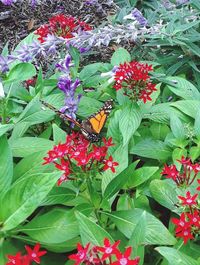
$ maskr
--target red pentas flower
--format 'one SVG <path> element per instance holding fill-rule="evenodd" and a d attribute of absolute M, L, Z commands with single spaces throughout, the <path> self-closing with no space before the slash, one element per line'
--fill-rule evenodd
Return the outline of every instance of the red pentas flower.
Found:
<path fill-rule="evenodd" d="M 187 228 L 182 230 L 178 233 L 176 233 L 176 236 L 182 238 L 184 240 L 184 244 L 186 244 L 188 240 L 193 239 L 194 239 L 194 237 L 191 232 L 191 229 L 189 228 Z"/>
<path fill-rule="evenodd" d="M 38 264 L 40 264 L 40 257 L 44 256 L 47 252 L 48 251 L 40 251 L 40 245 L 38 242 L 32 249 L 28 246 L 25 246 L 25 248 L 27 252 L 27 254 L 22 256 L 20 251 L 15 256 L 11 255 L 8 255 L 8 263 L 7 261 L 6 265 L 31 265 L 33 261 L 37 263 Z"/>
<path fill-rule="evenodd" d="M 108 153 L 108 148 L 113 145 L 112 138 L 108 139 L 109 140 L 103 139 L 103 143 L 102 146 L 98 146 L 89 142 L 82 134 L 73 132 L 71 135 L 67 135 L 66 142 L 53 147 L 53 149 L 48 152 L 48 156 L 44 158 L 45 162 L 42 164 L 46 164 L 53 163 L 56 168 L 63 171 L 62 177 L 58 180 L 58 185 L 61 185 L 64 181 L 71 180 L 80 179 L 78 180 L 84 179 L 84 176 L 88 175 L 87 172 L 92 170 L 93 174 L 96 172 L 101 172 L 109 169 L 113 172 L 115 172 L 115 167 L 119 164 L 116 162 L 114 162 L 112 156 L 107 157 Z"/>
<path fill-rule="evenodd" d="M 83 262 L 88 260 L 88 252 L 90 244 L 89 242 L 85 247 L 85 248 L 79 243 L 78 242 L 77 247 L 78 252 L 77 254 L 73 254 L 68 257 L 69 259 L 74 260 L 75 260 L 75 264 L 73 265 L 78 265 Z"/>
<path fill-rule="evenodd" d="M 197 201 L 196 200 L 198 196 L 198 194 L 195 194 L 192 196 L 189 190 L 188 192 L 187 190 L 186 197 L 180 196 L 177 197 L 183 202 L 180 203 L 184 206 L 192 206 L 197 204 Z"/>
<path fill-rule="evenodd" d="M 115 265 L 138 265 L 140 260 L 139 256 L 134 259 L 130 259 L 130 256 L 132 251 L 132 247 L 128 247 L 125 251 L 124 253 L 118 252 L 117 254 L 116 252 L 117 261 L 115 261 L 112 263 L 110 264 Z"/>
<path fill-rule="evenodd" d="M 40 251 L 40 245 L 38 242 L 34 247 L 32 250 L 28 245 L 25 246 L 26 252 L 27 250 L 28 258 L 31 260 L 29 261 L 33 261 L 37 263 L 38 264 L 40 264 L 40 257 L 45 255 L 48 252 L 46 251 Z"/>
<path fill-rule="evenodd" d="M 68 258 L 75 261 L 75 265 L 79 265 L 81 263 L 88 265 L 95 264 L 100 265 L 98 264 L 102 264 L 129 265 L 138 265 L 139 263 L 140 258 L 138 256 L 134 259 L 130 259 L 132 248 L 130 247 L 127 248 L 123 254 L 118 248 L 120 241 L 120 240 L 117 241 L 113 243 L 111 243 L 109 239 L 105 237 L 104 242 L 104 246 L 93 246 L 93 248 L 89 242 L 84 248 L 80 243 L 78 243 L 77 248 L 78 252 L 75 254 L 70 255 Z"/>
<path fill-rule="evenodd" d="M 18 252 L 15 256 L 11 255 L 7 255 L 8 259 L 8 263 L 7 261 L 6 265 L 22 265 L 22 257 L 20 252 Z"/>
<path fill-rule="evenodd" d="M 41 26 L 40 28 L 36 30 L 35 34 L 39 36 L 38 39 L 41 43 L 43 43 L 48 35 L 54 35 L 68 39 L 73 37 L 73 33 L 76 33 L 81 30 L 86 31 L 93 29 L 90 25 L 71 16 L 67 16 L 62 14 L 58 14 L 49 19 L 49 23 Z"/>
<path fill-rule="evenodd" d="M 105 238 L 104 241 L 104 246 L 102 247 L 98 246 L 97 245 L 96 250 L 102 252 L 103 254 L 102 258 L 100 259 L 103 261 L 109 257 L 114 254 L 115 255 L 117 255 L 119 251 L 118 248 L 117 248 L 120 243 L 120 240 L 117 241 L 113 244 L 111 244 L 109 239 L 107 238 Z"/>
<path fill-rule="evenodd" d="M 118 90 L 123 88 L 125 92 L 124 94 L 130 97 L 131 99 L 138 100 L 140 99 L 145 103 L 152 100 L 150 96 L 153 92 L 158 90 L 154 87 L 157 85 L 151 83 L 150 80 L 149 72 L 153 70 L 152 66 L 147 64 L 139 63 L 141 62 L 132 61 L 132 62 L 121 64 L 120 65 L 117 69 L 114 76 L 115 83 L 114 86 L 115 89 Z"/>
<path fill-rule="evenodd" d="M 200 191 L 200 186 L 196 188 L 198 189 L 196 190 Z M 197 180 L 198 184 L 200 184 L 200 179 Z"/>
<path fill-rule="evenodd" d="M 171 178 L 177 185 L 178 186 L 185 186 L 183 187 L 189 186 L 193 183 L 197 176 L 197 175 L 200 171 L 200 164 L 198 163 L 192 163 L 190 158 L 185 158 L 183 155 L 180 160 L 176 160 L 181 164 L 181 169 L 178 171 L 175 165 L 164 165 L 163 171 L 161 173 L 163 176 L 164 174 L 166 178 Z"/>

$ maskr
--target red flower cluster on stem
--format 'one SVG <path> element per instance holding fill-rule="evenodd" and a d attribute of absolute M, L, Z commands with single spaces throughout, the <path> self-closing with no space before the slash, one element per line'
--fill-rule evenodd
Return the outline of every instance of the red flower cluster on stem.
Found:
<path fill-rule="evenodd" d="M 189 186 L 193 183 L 197 176 L 197 175 L 200 171 L 200 164 L 198 163 L 192 163 L 190 158 L 185 158 L 183 155 L 181 159 L 182 160 L 177 160 L 182 166 L 181 170 L 178 171 L 175 165 L 165 165 L 161 174 L 164 175 L 165 175 L 166 178 L 171 178 L 177 185 L 178 186 Z M 198 187 L 197 190 L 200 190 L 200 187 Z M 200 180 L 197 181 L 200 183 Z"/>
<path fill-rule="evenodd" d="M 44 158 L 45 162 L 43 164 L 53 163 L 57 169 L 64 171 L 64 173 L 58 181 L 58 185 L 65 181 L 79 179 L 81 175 L 82 179 L 89 171 L 94 172 L 100 172 L 109 169 L 113 172 L 115 172 L 115 167 L 119 164 L 116 162 L 114 162 L 112 156 L 107 157 L 108 155 L 108 148 L 113 145 L 112 138 L 106 140 L 104 137 L 103 142 L 103 146 L 99 146 L 92 144 L 87 140 L 86 140 L 82 134 L 73 132 L 71 135 L 67 135 L 65 143 L 56 145 L 53 149 L 48 152 L 48 157 Z"/>
<path fill-rule="evenodd" d="M 194 239 L 196 234 L 197 236 L 200 232 L 200 211 L 197 207 L 197 200 L 198 194 L 194 194 L 193 197 L 189 191 L 188 190 L 185 197 L 181 196 L 177 196 L 181 201 L 181 205 L 185 207 L 184 210 L 186 211 L 181 214 L 180 219 L 176 218 L 172 218 L 172 222 L 177 226 L 175 231 L 177 237 L 183 238 L 185 245 L 189 239 Z"/>
<path fill-rule="evenodd" d="M 108 238 L 104 238 L 104 246 L 94 246 L 90 248 L 90 243 L 88 243 L 85 247 L 81 246 L 78 242 L 77 248 L 78 252 L 75 254 L 70 255 L 69 258 L 70 259 L 75 261 L 74 265 L 78 265 L 82 263 L 88 265 L 102 265 L 106 264 L 115 265 L 138 265 L 140 260 L 139 256 L 131 260 L 130 256 L 132 251 L 132 247 L 130 247 L 126 248 L 125 252 L 123 254 L 118 248 L 119 243 L 120 245 L 120 240 L 119 240 L 112 244 Z"/>
<path fill-rule="evenodd" d="M 33 261 L 34 262 L 38 264 L 40 264 L 40 257 L 44 256 L 47 252 L 48 251 L 40 251 L 40 245 L 38 242 L 34 247 L 33 249 L 30 247 L 26 245 L 25 248 L 27 252 L 27 254 L 22 256 L 21 252 L 19 252 L 14 256 L 12 255 L 8 255 L 8 262 L 5 264 L 8 265 L 31 265 Z"/>
<path fill-rule="evenodd" d="M 73 37 L 73 33 L 77 33 L 80 29 L 81 30 L 85 31 L 92 30 L 92 27 L 86 23 L 75 18 L 71 16 L 66 16 L 62 14 L 58 14 L 49 19 L 49 23 L 47 24 L 42 25 L 41 27 L 36 30 L 35 35 L 39 35 L 38 39 L 42 44 L 47 36 L 48 35 L 54 35 L 65 38 L 66 39 L 71 38 Z"/>
<path fill-rule="evenodd" d="M 133 61 L 129 63 L 120 64 L 115 73 L 114 77 L 115 81 L 114 87 L 117 91 L 123 88 L 126 92 L 124 94 L 130 97 L 131 99 L 136 100 L 141 99 L 145 103 L 152 100 L 150 96 L 153 92 L 157 90 L 155 87 L 156 85 L 151 83 L 150 80 L 149 72 L 153 70 L 151 65 L 149 65 L 141 63 L 134 61 Z"/>

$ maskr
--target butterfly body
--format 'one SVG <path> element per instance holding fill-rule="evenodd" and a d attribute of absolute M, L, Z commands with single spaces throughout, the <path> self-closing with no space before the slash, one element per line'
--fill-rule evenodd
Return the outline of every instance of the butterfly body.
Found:
<path fill-rule="evenodd" d="M 46 106 L 52 110 L 60 116 L 63 120 L 72 122 L 73 123 L 80 128 L 81 132 L 86 139 L 87 139 L 91 142 L 97 142 L 101 139 L 100 134 L 106 122 L 107 118 L 111 111 L 113 106 L 113 101 L 114 100 L 110 99 L 105 102 L 103 106 L 97 113 L 93 114 L 86 119 L 84 120 L 80 123 L 58 110 L 49 104 L 41 100 L 42 104 Z"/>

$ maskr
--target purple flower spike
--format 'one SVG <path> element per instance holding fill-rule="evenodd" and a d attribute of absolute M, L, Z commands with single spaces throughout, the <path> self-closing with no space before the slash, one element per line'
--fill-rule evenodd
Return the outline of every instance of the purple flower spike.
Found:
<path fill-rule="evenodd" d="M 76 89 L 80 84 L 80 80 L 76 79 L 75 82 L 72 82 L 71 78 L 67 76 L 61 76 L 59 79 L 58 84 L 58 88 L 63 91 L 66 95 L 66 96 L 70 96 L 73 97 Z"/>
<path fill-rule="evenodd" d="M 79 95 L 75 98 L 69 97 L 65 99 L 65 106 L 60 109 L 61 112 L 66 114 L 68 116 L 73 119 L 76 119 L 76 113 L 78 109 L 78 105 L 80 101 L 82 95 Z"/>
<path fill-rule="evenodd" d="M 1 0 L 1 2 L 5 5 L 11 5 L 17 1 L 15 0 Z"/>
<path fill-rule="evenodd" d="M 140 25 L 143 27 L 147 26 L 148 23 L 146 19 L 142 14 L 137 8 L 134 8 L 129 15 L 125 16 L 124 19 L 130 19 L 134 20 Z"/>
<path fill-rule="evenodd" d="M 7 73 L 5 72 L 9 71 L 9 65 L 13 60 L 14 59 L 7 57 L 3 57 L 1 54 L 0 57 L 0 73 Z"/>
<path fill-rule="evenodd" d="M 64 60 L 60 61 L 62 62 L 56 64 L 56 68 L 60 71 L 68 75 L 70 72 L 70 67 L 74 65 L 73 64 L 71 61 L 71 56 L 68 54 L 67 54 Z"/>

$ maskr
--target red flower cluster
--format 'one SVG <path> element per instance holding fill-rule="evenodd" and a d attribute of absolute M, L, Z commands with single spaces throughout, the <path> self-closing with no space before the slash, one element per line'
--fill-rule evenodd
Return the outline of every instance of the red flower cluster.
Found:
<path fill-rule="evenodd" d="M 48 252 L 46 251 L 40 251 L 40 245 L 38 242 L 34 247 L 33 249 L 26 245 L 25 248 L 27 252 L 27 254 L 23 256 L 22 257 L 21 252 L 18 252 L 15 256 L 9 255 L 8 256 L 8 263 L 7 261 L 6 265 L 31 265 L 33 261 L 34 262 L 37 262 L 35 263 L 40 264 L 40 257 L 45 255 Z"/>
<path fill-rule="evenodd" d="M 128 247 L 123 254 L 122 254 L 118 248 L 119 243 L 120 245 L 120 240 L 119 240 L 113 244 L 108 240 L 110 239 L 105 238 L 104 241 L 104 246 L 95 246 L 91 248 L 90 247 L 90 243 L 89 243 L 84 247 L 82 247 L 78 242 L 77 249 L 78 250 L 77 254 L 73 254 L 69 256 L 69 259 L 76 261 L 74 265 L 78 265 L 82 263 L 88 265 L 97 265 L 102 264 L 102 265 L 106 264 L 115 265 L 138 265 L 141 258 L 137 257 L 135 259 L 131 259 L 130 256 L 132 251 L 132 247 Z"/>
<path fill-rule="evenodd" d="M 150 80 L 149 72 L 153 70 L 151 65 L 144 64 L 134 61 L 133 61 L 129 63 L 120 64 L 120 65 L 116 71 L 114 77 L 115 81 L 114 89 L 118 90 L 123 88 L 125 91 L 125 95 L 129 96 L 132 99 L 136 100 L 141 99 L 145 103 L 152 100 L 150 96 L 153 92 L 157 90 L 155 87 L 156 85 L 151 83 L 149 80 Z"/>
<path fill-rule="evenodd" d="M 49 23 L 47 24 L 42 25 L 41 27 L 36 30 L 35 35 L 39 35 L 38 39 L 42 44 L 44 41 L 48 34 L 53 35 L 59 36 L 67 39 L 73 37 L 73 33 L 77 32 L 80 30 L 87 31 L 92 29 L 92 27 L 86 23 L 75 18 L 71 16 L 66 16 L 62 14 L 58 14 L 49 19 Z"/>
<path fill-rule="evenodd" d="M 198 194 L 196 194 L 192 196 L 189 191 L 186 193 L 186 197 L 180 196 L 177 197 L 183 202 L 181 202 L 182 206 L 186 206 L 186 212 L 181 213 L 180 219 L 176 218 L 172 218 L 172 222 L 177 226 L 175 232 L 176 230 L 176 236 L 182 238 L 183 238 L 185 245 L 189 239 L 194 239 L 195 235 L 198 235 L 200 232 L 200 211 L 194 207 L 197 205 L 197 201 L 196 201 Z"/>
<path fill-rule="evenodd" d="M 182 167 L 180 171 L 178 171 L 175 165 L 164 165 L 163 171 L 161 173 L 163 176 L 164 174 L 166 178 L 170 178 L 176 182 L 177 186 L 189 186 L 193 183 L 197 176 L 197 175 L 200 171 L 200 164 L 198 163 L 192 163 L 190 158 L 186 159 L 183 155 L 181 159 L 182 160 L 177 160 L 180 164 L 181 162 Z M 198 187 L 197 190 L 200 190 L 200 187 Z M 200 180 L 197 181 L 200 183 Z"/>
<path fill-rule="evenodd" d="M 69 180 L 79 179 L 83 174 L 91 170 L 94 172 L 95 170 L 99 172 L 104 171 L 110 169 L 115 173 L 115 167 L 119 164 L 116 162 L 114 162 L 112 156 L 107 157 L 107 152 L 109 147 L 113 145 L 112 138 L 108 139 L 108 142 L 104 137 L 103 141 L 104 145 L 103 146 L 99 146 L 92 144 L 87 140 L 86 140 L 82 134 L 73 132 L 71 135 L 67 135 L 65 143 L 56 145 L 53 149 L 48 152 L 48 157 L 44 158 L 45 162 L 42 164 L 54 163 L 55 167 L 60 170 L 64 171 L 64 173 L 58 181 L 58 185 L 61 185 L 62 182 Z"/>

